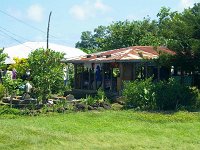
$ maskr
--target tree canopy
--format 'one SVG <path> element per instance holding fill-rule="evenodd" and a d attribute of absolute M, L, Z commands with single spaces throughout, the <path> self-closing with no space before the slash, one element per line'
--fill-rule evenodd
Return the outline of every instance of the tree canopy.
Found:
<path fill-rule="evenodd" d="M 81 49 L 88 53 L 103 51 L 114 49 L 138 45 L 147 46 L 165 46 L 177 53 L 176 58 L 174 58 L 174 63 L 178 66 L 187 71 L 192 71 L 200 69 L 200 13 L 200 3 L 196 3 L 192 8 L 187 8 L 182 12 L 172 11 L 168 8 L 164 7 L 160 9 L 159 13 L 157 15 L 157 20 L 152 20 L 149 18 L 145 18 L 140 21 L 120 21 L 114 22 L 107 26 L 99 26 L 95 28 L 93 32 L 89 31 L 83 31 L 81 37 L 81 41 L 76 43 L 76 47 Z"/>
<path fill-rule="evenodd" d="M 159 19 L 158 24 L 159 32 L 159 36 L 161 36 L 167 41 L 167 45 L 170 49 L 174 50 L 177 54 L 176 61 L 177 66 L 181 66 L 184 70 L 192 71 L 193 70 L 199 70 L 200 68 L 200 62 L 199 58 L 200 54 L 200 3 L 194 5 L 194 7 L 186 9 L 182 12 L 181 13 L 175 12 L 171 12 L 170 9 L 164 8 L 162 8 L 158 15 L 157 15 Z"/>
<path fill-rule="evenodd" d="M 58 93 L 59 91 L 63 89 L 63 84 L 64 86 L 63 79 L 63 66 L 60 62 L 63 57 L 64 59 L 64 54 L 48 49 L 38 49 L 34 51 L 29 55 L 28 60 L 29 67 L 31 70 L 31 77 L 35 88 L 35 92 L 36 96 L 43 100 L 45 103 L 49 95 L 53 93 Z"/>
<path fill-rule="evenodd" d="M 131 46 L 140 45 L 155 45 L 153 46 L 159 45 L 162 43 L 160 38 L 157 36 L 158 32 L 158 28 L 157 23 L 156 21 L 152 21 L 148 18 L 147 18 L 142 21 L 132 21 L 132 22 L 127 20 L 125 21 L 121 21 L 115 22 L 108 26 L 99 26 L 93 30 L 95 31 L 93 32 L 88 31 L 82 32 L 81 39 L 82 40 L 76 43 L 76 47 L 83 49 L 86 52 L 93 52 L 102 51 L 120 48 Z"/>

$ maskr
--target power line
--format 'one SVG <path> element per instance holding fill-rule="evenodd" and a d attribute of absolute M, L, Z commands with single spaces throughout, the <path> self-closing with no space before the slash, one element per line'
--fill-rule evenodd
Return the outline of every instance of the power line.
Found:
<path fill-rule="evenodd" d="M 24 40 L 29 41 L 29 40 L 23 37 L 12 32 L 0 26 L 0 28 L 9 33 L 20 38 Z"/>
<path fill-rule="evenodd" d="M 30 27 L 31 28 L 35 29 L 36 30 L 45 34 L 47 33 L 42 30 L 36 27 L 21 20 L 5 12 L 1 10 L 0 11 L 1 13 L 10 17 L 23 24 Z M 52 37 L 56 38 L 58 38 L 52 35 L 49 35 Z"/>
<path fill-rule="evenodd" d="M 0 29 L 1 32 L 15 41 L 25 46 L 26 47 L 32 49 L 30 50 L 34 50 L 32 48 L 24 44 L 22 43 L 24 42 L 22 42 L 8 34 L 4 31 L 3 31 Z"/>
<path fill-rule="evenodd" d="M 1 29 L 5 31 L 10 34 L 12 34 L 12 35 L 17 37 L 26 41 L 30 41 L 30 39 L 25 38 L 17 34 L 16 34 L 9 30 L 1 26 L 0 25 L 0 29 Z M 65 42 L 65 43 L 67 42 L 63 39 L 53 39 L 54 41 L 58 40 L 59 41 Z M 3 36 L 1 33 L 0 36 L 4 37 L 6 36 Z M 44 38 L 43 40 L 45 40 Z"/>
<path fill-rule="evenodd" d="M 2 10 L 0 10 L 0 14 L 1 13 L 7 16 L 8 16 L 13 19 L 27 26 L 40 32 L 46 35 L 46 32 L 36 27 L 21 20 L 7 13 Z M 49 34 L 49 35 L 55 39 L 52 40 L 56 40 L 63 41 L 65 43 L 66 43 L 68 42 L 64 40 L 64 39 L 56 37 L 56 36 Z M 14 34 L 13 32 L 12 34 Z"/>

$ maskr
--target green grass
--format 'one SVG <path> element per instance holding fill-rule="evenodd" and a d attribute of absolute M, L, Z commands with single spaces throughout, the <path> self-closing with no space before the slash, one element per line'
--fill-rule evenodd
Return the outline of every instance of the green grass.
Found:
<path fill-rule="evenodd" d="M 180 112 L 173 114 L 150 113 L 144 112 L 122 111 L 105 111 L 103 112 L 83 112 L 64 114 L 42 115 L 35 117 L 21 116 L 23 117 L 4 116 L 0 116 L 0 149 L 4 150 L 15 149 L 55 149 L 95 149 L 93 150 L 104 149 L 115 150 L 120 149 L 124 150 L 129 149 L 175 149 L 175 150 L 179 149 L 192 150 L 199 149 L 200 145 L 200 113 L 194 113 Z"/>

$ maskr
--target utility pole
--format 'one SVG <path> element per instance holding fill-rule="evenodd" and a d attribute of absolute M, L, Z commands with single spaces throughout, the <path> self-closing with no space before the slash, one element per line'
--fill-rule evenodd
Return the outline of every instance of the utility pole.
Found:
<path fill-rule="evenodd" d="M 49 15 L 48 25 L 47 30 L 47 50 L 49 47 L 49 30 L 50 22 L 52 11 L 51 11 Z"/>

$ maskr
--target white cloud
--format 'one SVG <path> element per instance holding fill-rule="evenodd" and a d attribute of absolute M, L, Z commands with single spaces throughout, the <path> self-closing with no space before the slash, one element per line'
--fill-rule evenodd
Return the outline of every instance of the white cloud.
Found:
<path fill-rule="evenodd" d="M 193 6 L 194 2 L 194 0 L 181 0 L 181 4 L 182 8 L 187 8 Z"/>
<path fill-rule="evenodd" d="M 94 5 L 96 9 L 101 11 L 101 12 L 105 13 L 111 10 L 111 7 L 107 5 L 105 5 L 102 1 L 98 0 L 97 0 Z"/>
<path fill-rule="evenodd" d="M 101 0 L 92 1 L 88 0 L 85 0 L 84 3 L 77 5 L 72 6 L 70 10 L 69 11 L 70 14 L 74 17 L 79 20 L 85 20 L 87 19 L 96 17 L 99 13 L 104 14 L 110 11 L 111 9 L 112 8 L 102 2 Z"/>
<path fill-rule="evenodd" d="M 200 1 L 200 0 L 180 0 L 179 10 L 184 10 L 184 9 L 189 7 L 193 7 L 193 6 L 195 3 L 199 3 Z"/>
<path fill-rule="evenodd" d="M 85 5 L 85 6 L 78 5 L 74 5 L 70 10 L 69 13 L 77 19 L 80 20 L 84 20 L 91 17 L 95 17 L 94 16 L 91 12 L 90 14 L 91 8 L 90 7 Z"/>
<path fill-rule="evenodd" d="M 37 4 L 34 4 L 32 5 L 28 8 L 27 13 L 29 19 L 34 21 L 39 22 L 43 20 L 43 12 L 44 10 L 42 6 L 41 8 L 41 6 Z"/>

